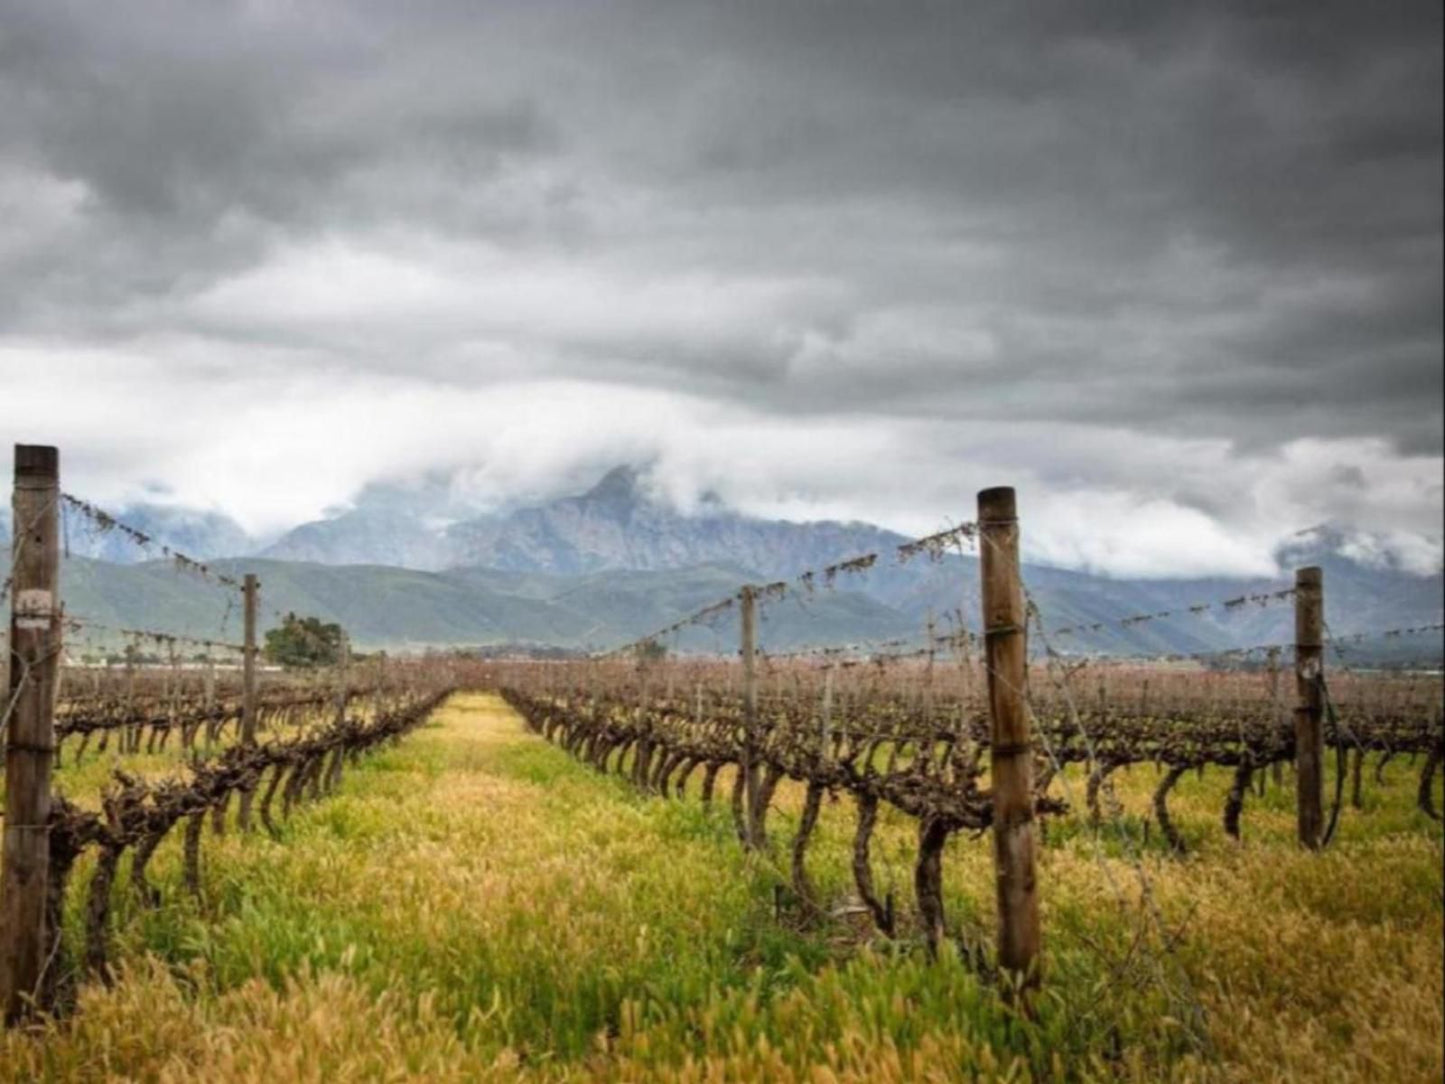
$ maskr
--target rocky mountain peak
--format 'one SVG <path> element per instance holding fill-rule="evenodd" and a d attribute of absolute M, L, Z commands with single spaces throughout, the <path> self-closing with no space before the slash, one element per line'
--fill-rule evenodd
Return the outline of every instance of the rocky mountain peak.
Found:
<path fill-rule="evenodd" d="M 583 502 L 621 510 L 629 509 L 637 504 L 646 502 L 648 498 L 643 489 L 641 472 L 633 465 L 621 465 L 611 469 L 589 490 L 580 497 Z"/>

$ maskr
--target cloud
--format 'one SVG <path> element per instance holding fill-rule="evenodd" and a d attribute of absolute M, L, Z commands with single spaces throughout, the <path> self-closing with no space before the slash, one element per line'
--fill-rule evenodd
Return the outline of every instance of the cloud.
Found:
<path fill-rule="evenodd" d="M 1059 562 L 1123 570 L 1256 568 L 1282 533 L 1328 518 L 1411 536 L 1440 531 L 1443 428 L 1440 5 L 1148 5 L 1085 12 L 1076 5 L 463 4 L 244 3 L 92 5 L 0 3 L 0 379 L 0 435 L 62 441 L 80 476 L 115 494 L 150 483 L 273 532 L 395 474 L 443 472 L 487 502 L 562 489 L 611 461 L 646 456 L 680 501 L 711 487 L 756 510 L 861 515 L 924 528 L 973 500 L 971 486 L 1013 480 L 1038 495 L 1039 552 Z"/>
<path fill-rule="evenodd" d="M 919 535 L 972 517 L 978 489 L 1008 483 L 1019 489 L 1027 555 L 1047 563 L 1130 576 L 1272 574 L 1274 548 L 1302 527 L 1326 521 L 1384 532 L 1374 548 L 1419 570 L 1438 565 L 1439 463 L 1429 457 L 1402 459 L 1382 440 L 1297 441 L 1271 452 L 1240 452 L 1228 443 L 1072 427 L 991 423 L 960 432 L 947 422 L 844 415 L 792 417 L 690 394 L 565 380 L 519 381 L 488 388 L 447 388 L 429 379 L 296 369 L 279 362 L 223 384 L 204 366 L 187 371 L 172 362 L 132 360 L 134 381 L 112 379 L 121 366 L 76 355 L 50 373 L 50 391 L 30 398 L 54 417 L 43 430 L 64 447 L 67 486 L 115 504 L 146 498 L 233 514 L 250 530 L 267 535 L 329 512 L 341 500 L 391 484 L 386 500 L 416 488 L 430 509 L 447 502 L 458 516 L 585 489 L 605 467 L 621 462 L 647 464 L 659 493 L 686 510 L 708 492 L 752 515 L 798 519 L 863 519 Z M 87 382 L 108 400 L 106 411 L 74 413 L 66 408 L 71 388 Z M 158 397 L 146 365 L 173 378 Z M 156 463 L 166 464 L 164 491 L 147 472 Z M 17 418 L 0 405 L 0 428 L 17 427 Z M 131 449 L 118 460 L 110 447 Z"/>

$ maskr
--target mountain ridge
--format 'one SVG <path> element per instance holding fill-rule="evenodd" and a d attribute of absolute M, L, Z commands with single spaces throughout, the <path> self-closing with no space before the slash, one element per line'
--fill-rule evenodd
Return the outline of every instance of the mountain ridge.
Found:
<path fill-rule="evenodd" d="M 542 573 L 480 567 L 433 572 L 376 565 L 332 565 L 253 558 L 216 561 L 212 567 L 232 575 L 252 570 L 262 584 L 261 628 L 274 626 L 290 610 L 346 625 L 359 648 L 415 649 L 520 644 L 599 651 L 633 641 L 737 592 L 748 570 L 732 563 L 663 570 L 607 570 L 578 574 Z M 1221 600 L 1280 586 L 1272 581 L 1219 580 L 1134 583 L 1027 565 L 1023 575 L 1056 649 L 1064 653 L 1189 654 L 1290 641 L 1293 615 L 1289 605 L 1222 607 Z M 800 589 L 763 606 L 759 643 L 769 651 L 874 641 L 920 641 L 929 620 L 938 628 L 978 627 L 977 559 L 953 557 L 929 566 L 930 579 L 917 581 L 900 601 L 888 602 L 888 590 L 864 576 L 842 578 L 835 588 Z M 94 625 L 141 629 L 233 643 L 239 638 L 239 608 L 233 592 L 218 590 L 163 560 L 125 566 L 71 555 L 62 562 L 62 597 L 68 614 L 81 623 L 76 642 L 116 643 L 115 637 L 85 631 Z M 1336 557 L 1325 564 L 1327 618 L 1336 637 L 1441 621 L 1441 581 L 1373 571 Z M 731 655 L 737 641 L 736 612 L 728 611 L 710 625 L 686 629 L 665 644 L 684 651 Z M 1438 634 L 1392 645 L 1388 657 L 1440 658 L 1443 640 Z M 1175 617 L 1131 624 L 1123 619 L 1167 609 Z M 1098 622 L 1105 627 L 1067 637 L 1058 630 Z M 1203 600 L 1217 604 L 1204 613 L 1190 614 L 1187 607 Z M 1350 647 L 1356 659 L 1386 657 L 1374 648 L 1362 653 Z"/>
<path fill-rule="evenodd" d="M 347 624 L 360 643 L 382 647 L 524 642 L 604 648 L 648 634 L 747 584 L 789 580 L 853 556 L 876 552 L 881 558 L 866 575 L 841 577 L 836 591 L 798 591 L 772 608 L 775 646 L 919 637 L 927 623 L 971 622 L 978 611 L 978 569 L 973 555 L 919 556 L 902 566 L 890 556 L 906 536 L 869 523 L 829 521 L 804 524 L 746 516 L 709 499 L 687 513 L 658 498 L 636 467 L 614 468 L 583 493 L 482 516 L 447 518 L 465 508 L 435 479 L 420 493 L 372 490 L 355 506 L 298 527 L 255 555 L 219 556 L 207 546 L 236 538 L 234 523 L 181 509 L 142 508 L 160 541 L 232 572 L 263 570 L 269 602 Z M 1121 619 L 1137 614 L 1182 613 L 1197 603 L 1279 590 L 1288 579 L 1224 577 L 1129 579 L 1026 563 L 1026 581 L 1050 628 L 1104 623 L 1104 628 L 1060 640 L 1061 651 L 1191 653 L 1288 640 L 1288 607 L 1244 607 L 1121 626 Z M 1276 555 L 1286 567 L 1318 563 L 1326 569 L 1327 612 L 1338 634 L 1441 621 L 1442 575 L 1416 576 L 1368 537 L 1323 524 L 1289 538 Z M 81 532 L 67 517 L 67 597 L 73 611 L 103 623 L 212 637 L 222 616 L 170 584 L 176 574 L 168 562 L 152 560 L 121 536 Z M 689 631 L 678 644 L 697 651 L 723 649 L 728 634 Z M 197 620 L 212 632 L 190 630 Z"/>
<path fill-rule="evenodd" d="M 414 486 L 375 483 L 364 487 L 350 506 L 336 508 L 267 542 L 246 533 L 233 519 L 219 512 L 145 502 L 118 508 L 118 518 L 152 536 L 157 542 L 201 560 L 250 557 L 334 564 L 371 564 L 431 571 L 470 567 L 574 573 L 612 569 L 669 569 L 723 561 L 741 564 L 759 579 L 785 578 L 857 554 L 886 550 L 907 540 L 901 533 L 862 521 L 767 519 L 736 512 L 710 493 L 686 511 L 659 497 L 645 472 L 630 464 L 610 468 L 589 488 L 578 493 L 482 513 L 454 494 L 443 476 L 428 476 Z M 1274 555 L 1282 567 L 1298 566 L 1312 553 L 1344 554 L 1363 564 L 1405 571 L 1390 538 L 1323 523 L 1282 541 Z M 66 552 L 121 563 L 138 563 L 159 556 L 159 548 L 141 549 L 118 532 L 99 530 L 83 518 L 67 511 L 64 526 Z M 1426 540 L 1433 575 L 1440 573 L 1439 539 Z M 9 537 L 8 509 L 0 508 L 0 537 Z"/>

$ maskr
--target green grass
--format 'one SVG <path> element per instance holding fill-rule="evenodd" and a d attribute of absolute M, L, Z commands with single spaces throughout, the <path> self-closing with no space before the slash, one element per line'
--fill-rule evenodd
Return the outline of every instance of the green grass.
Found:
<path fill-rule="evenodd" d="M 1116 832 L 1098 836 L 1072 816 L 1052 825 L 1040 863 L 1048 971 L 1033 1021 L 1024 1020 L 953 952 L 930 965 L 907 924 L 899 943 L 876 940 L 855 916 L 807 924 L 790 896 L 782 867 L 801 792 L 785 785 L 772 824 L 778 859 L 744 856 L 724 807 L 643 798 L 531 736 L 494 697 L 456 697 L 430 725 L 350 771 L 339 795 L 299 811 L 281 838 L 206 837 L 202 905 L 182 891 L 178 839 L 167 840 L 151 865 L 166 905 L 142 912 L 118 879 L 116 955 L 125 970 L 115 987 L 87 986 L 72 1020 L 0 1040 L 0 1079 L 415 1079 L 936 1080 L 1017 1079 L 1439 1080 L 1442 1074 L 1441 831 L 1413 808 L 1413 774 L 1397 763 L 1363 815 L 1346 809 L 1337 844 L 1322 855 L 1301 854 L 1293 844 L 1293 796 L 1288 784 L 1247 803 L 1242 846 L 1226 839 L 1218 823 L 1228 772 L 1182 780 L 1170 805 L 1192 848 L 1182 860 L 1161 853 L 1156 832 L 1138 863 Z M 950 932 L 971 944 L 991 942 L 993 905 L 989 841 L 963 837 L 950 842 L 944 865 Z M 851 897 L 851 802 L 826 803 L 809 868 L 830 903 Z M 874 843 L 875 878 L 908 911 L 916 825 L 886 810 Z M 1157 777 L 1151 767 L 1114 776 L 1134 837 Z M 89 869 L 81 867 L 72 890 L 72 936 Z M 1146 885 L 1169 947 L 1140 901 Z M 83 766 L 66 784 L 100 785 Z"/>

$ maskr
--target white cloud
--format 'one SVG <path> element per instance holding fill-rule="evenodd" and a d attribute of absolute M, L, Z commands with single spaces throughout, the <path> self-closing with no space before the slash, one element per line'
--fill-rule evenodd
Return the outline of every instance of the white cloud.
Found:
<path fill-rule="evenodd" d="M 62 241 L 76 226 L 85 208 L 90 192 L 83 181 L 63 178 L 12 163 L 0 162 L 0 222 L 6 222 L 8 227 L 0 231 L 0 267 L 40 254 Z M 24 229 L 13 228 L 23 222 Z"/>
<path fill-rule="evenodd" d="M 604 468 L 622 462 L 651 463 L 657 485 L 684 508 L 709 489 L 745 512 L 791 518 L 862 518 L 919 535 L 972 516 L 977 490 L 1012 483 L 1019 491 L 1026 552 L 1033 560 L 1120 575 L 1271 575 L 1273 548 L 1297 530 L 1327 520 L 1380 534 L 1373 546 L 1418 570 L 1439 564 L 1440 459 L 1398 456 L 1381 440 L 1296 441 L 1276 451 L 1240 453 L 1224 441 L 1187 440 L 1084 426 L 954 425 L 862 414 L 791 417 L 676 392 L 570 380 L 512 380 L 481 386 L 286 364 L 286 354 L 261 354 L 250 370 L 191 342 L 156 342 L 133 354 L 61 349 L 40 342 L 0 352 L 0 374 L 27 374 L 20 393 L 0 399 L 0 433 L 63 446 L 67 486 L 110 503 L 139 498 L 160 483 L 175 503 L 227 510 L 253 531 L 275 533 L 350 498 L 369 482 L 451 473 L 458 499 L 477 508 L 582 489 Z"/>
<path fill-rule="evenodd" d="M 614 260 L 517 252 L 487 242 L 460 243 L 392 232 L 287 245 L 273 252 L 265 262 L 218 281 L 192 299 L 176 298 L 174 318 L 241 340 L 265 337 L 308 341 L 340 353 L 380 358 L 384 368 L 398 368 L 398 354 L 438 375 L 475 380 L 495 370 L 478 362 L 478 345 L 499 349 L 510 360 L 525 354 L 531 372 L 557 362 L 561 352 L 585 347 L 594 356 L 573 361 L 571 375 L 604 358 L 684 343 L 725 352 L 729 343 L 748 344 L 777 333 L 769 331 L 830 289 L 823 282 L 782 275 L 718 275 L 702 270 L 666 274 Z M 646 365 L 646 356 L 626 359 Z"/>

